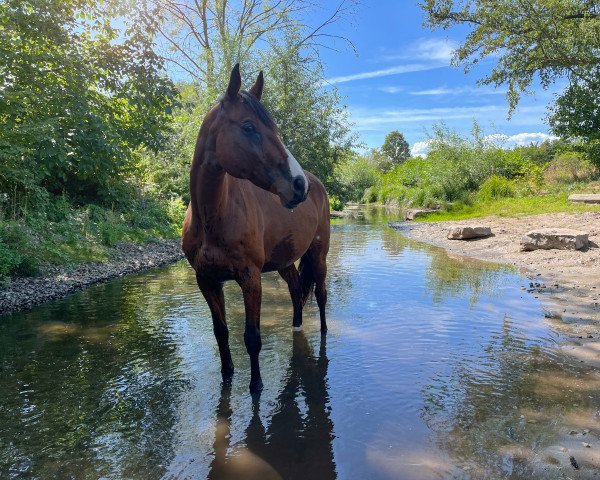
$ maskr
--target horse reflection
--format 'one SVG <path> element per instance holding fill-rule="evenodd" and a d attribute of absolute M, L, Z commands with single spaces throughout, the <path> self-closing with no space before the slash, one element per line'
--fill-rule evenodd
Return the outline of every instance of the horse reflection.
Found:
<path fill-rule="evenodd" d="M 288 370 L 287 381 L 276 401 L 281 407 L 272 417 L 267 429 L 262 424 L 259 413 L 259 400 L 254 400 L 253 414 L 245 433 L 245 443 L 230 450 L 231 393 L 230 386 L 225 383 L 217 410 L 217 427 L 214 447 L 215 457 L 210 467 L 209 479 L 232 479 L 236 478 L 269 480 L 274 479 L 336 479 L 336 473 L 332 450 L 333 424 L 329 416 L 328 395 L 326 380 L 328 361 L 326 354 L 325 338 L 321 339 L 318 359 L 311 355 L 311 349 L 303 332 L 294 332 L 293 351 Z"/>

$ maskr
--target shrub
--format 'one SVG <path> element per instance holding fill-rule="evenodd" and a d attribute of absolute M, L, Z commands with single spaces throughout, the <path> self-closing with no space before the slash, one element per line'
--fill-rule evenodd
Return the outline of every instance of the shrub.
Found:
<path fill-rule="evenodd" d="M 481 185 L 478 191 L 477 196 L 480 201 L 487 202 L 503 198 L 511 198 L 517 196 L 517 190 L 515 182 L 504 177 L 496 175 L 492 175 Z"/>
<path fill-rule="evenodd" d="M 577 152 L 563 152 L 555 157 L 546 167 L 543 174 L 546 182 L 550 184 L 562 184 L 590 180 L 598 173 L 596 168 L 589 160 L 585 154 Z"/>

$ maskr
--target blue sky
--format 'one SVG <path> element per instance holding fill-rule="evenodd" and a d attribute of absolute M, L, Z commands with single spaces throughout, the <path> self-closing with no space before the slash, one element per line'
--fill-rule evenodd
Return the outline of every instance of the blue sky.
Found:
<path fill-rule="evenodd" d="M 560 89 L 559 85 L 547 91 L 533 85 L 534 94 L 523 97 L 511 120 L 507 120 L 508 106 L 505 98 L 506 88 L 478 87 L 475 82 L 487 73 L 494 64 L 494 59 L 488 59 L 467 75 L 462 68 L 450 67 L 450 59 L 453 48 L 461 42 L 468 30 L 461 27 L 446 31 L 432 31 L 422 26 L 424 14 L 415 1 L 391 0 L 363 0 L 350 20 L 339 22 L 330 28 L 329 33 L 345 36 L 354 42 L 358 55 L 341 42 L 332 45 L 339 51 L 321 50 L 326 68 L 326 76 L 330 84 L 335 85 L 343 96 L 359 139 L 369 148 L 381 146 L 387 133 L 393 130 L 400 130 L 415 149 L 413 153 L 420 153 L 433 125 L 442 121 L 461 134 L 469 134 L 474 119 L 481 125 L 486 134 L 501 134 L 509 137 L 508 145 L 542 140 L 550 132 L 544 121 L 546 108 Z M 327 1 L 322 5 L 324 13 L 333 7 L 335 3 Z"/>

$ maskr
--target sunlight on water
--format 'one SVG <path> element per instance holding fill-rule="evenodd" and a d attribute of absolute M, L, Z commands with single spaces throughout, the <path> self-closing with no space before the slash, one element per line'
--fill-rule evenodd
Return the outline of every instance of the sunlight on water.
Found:
<path fill-rule="evenodd" d="M 449 257 L 444 251 L 410 241 L 385 226 L 386 216 L 358 214 L 357 218 L 333 224 L 329 266 L 328 337 L 320 338 L 317 306 L 312 302 L 305 308 L 303 333 L 291 333 L 291 303 L 284 281 L 274 274 L 264 275 L 262 326 L 263 349 L 260 358 L 265 388 L 259 400 L 248 395 L 249 365 L 243 341 L 243 304 L 238 286 L 226 284 L 226 299 L 232 355 L 237 369 L 231 385 L 222 386 L 219 359 L 209 312 L 195 284 L 193 272 L 184 262 L 98 286 L 25 313 L 0 317 L 0 478 L 226 478 L 343 479 L 518 478 L 554 478 L 552 467 L 565 461 L 557 439 L 563 422 L 593 430 L 599 428 L 600 375 L 583 365 L 571 365 L 556 346 L 559 337 L 545 324 L 540 303 L 520 289 L 525 280 L 506 267 Z"/>

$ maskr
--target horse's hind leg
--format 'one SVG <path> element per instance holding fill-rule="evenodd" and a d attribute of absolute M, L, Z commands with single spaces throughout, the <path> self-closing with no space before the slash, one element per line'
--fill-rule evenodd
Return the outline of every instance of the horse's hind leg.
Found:
<path fill-rule="evenodd" d="M 328 243 L 319 242 L 312 245 L 306 253 L 306 257 L 305 261 L 309 264 L 311 279 L 314 284 L 314 291 L 318 306 L 320 317 L 321 331 L 324 335 L 327 332 L 326 313 L 327 292 L 325 283 L 327 271 L 326 258 L 328 247 Z"/>
<path fill-rule="evenodd" d="M 278 271 L 282 278 L 287 282 L 293 306 L 293 330 L 296 331 L 301 330 L 302 326 L 302 290 L 299 275 L 296 266 L 293 264 L 283 269 Z"/>
<path fill-rule="evenodd" d="M 325 284 L 327 269 L 325 258 L 316 260 L 314 267 L 315 289 L 315 295 L 319 309 L 321 329 L 321 333 L 324 334 L 327 332 L 326 315 L 325 311 L 327 300 L 327 292 Z"/>
<path fill-rule="evenodd" d="M 229 334 L 226 322 L 225 304 L 223 290 L 223 284 L 220 282 L 204 278 L 197 276 L 197 283 L 210 309 L 213 322 L 213 329 L 218 344 L 221 361 L 221 370 L 222 374 L 225 379 L 229 378 L 233 374 L 234 368 L 228 342 Z"/>

